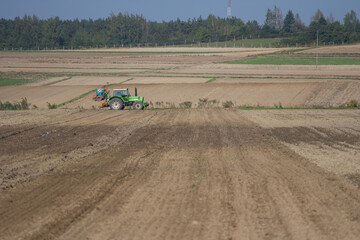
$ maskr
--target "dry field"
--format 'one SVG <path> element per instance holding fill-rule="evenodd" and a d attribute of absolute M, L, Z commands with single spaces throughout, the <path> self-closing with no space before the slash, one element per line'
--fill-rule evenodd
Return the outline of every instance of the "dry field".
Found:
<path fill-rule="evenodd" d="M 33 82 L 26 86 L 0 88 L 0 101 L 14 101 L 26 96 L 30 103 L 34 104 L 41 108 L 47 108 L 46 100 L 51 103 L 59 104 L 105 84 L 112 84 L 111 88 L 129 87 L 133 93 L 134 87 L 138 87 L 140 92 L 148 101 L 170 103 L 176 106 L 185 101 L 192 101 L 194 107 L 200 98 L 206 98 L 220 102 L 232 101 L 238 105 L 264 106 L 271 107 L 280 103 L 283 107 L 341 106 L 354 99 L 360 101 L 360 66 L 356 65 L 348 66 L 319 66 L 316 70 L 315 66 L 288 66 L 224 64 L 224 62 L 242 59 L 250 56 L 278 51 L 280 49 L 198 48 L 152 48 L 148 49 L 104 49 L 91 52 L 87 51 L 73 52 L 6 52 L 0 53 L 0 72 L 9 76 L 20 74 L 26 77 L 36 74 L 42 74 L 49 77 Z M 78 106 L 86 108 L 96 106 L 89 96 L 64 106 L 72 108 Z M 344 52 L 348 51 L 348 47 L 337 47 L 332 50 L 338 52 L 345 48 Z M 354 45 L 353 52 L 358 48 Z"/>
<path fill-rule="evenodd" d="M 327 55 L 325 54 L 334 55 L 359 55 L 360 53 L 360 44 L 356 44 L 358 45 L 346 45 L 338 47 L 329 46 L 327 47 L 323 47 L 317 50 L 315 49 L 310 49 L 303 52 L 301 53 L 305 53 L 316 54 L 316 51 L 317 53 Z"/>
<path fill-rule="evenodd" d="M 278 49 L 233 49 L 154 48 L 150 49 L 113 50 L 105 49 L 94 52 L 30 52 L 26 53 L 0 52 L 0 73 L 9 76 L 31 76 L 41 74 L 45 77 L 22 86 L 0 87 L 0 101 L 15 101 L 25 97 L 41 109 L 24 111 L 0 111 L 0 239 L 358 239 L 360 233 L 360 110 L 246 110 L 220 108 L 221 102 L 230 100 L 238 105 L 273 106 L 281 103 L 283 107 L 341 106 L 353 99 L 360 101 L 360 66 L 320 66 L 317 70 L 311 66 L 230 65 L 222 62 L 242 59 L 250 55 L 274 52 Z M 162 107 L 191 100 L 194 109 L 167 109 L 136 111 L 112 111 L 105 109 L 90 109 L 97 104 L 91 101 L 92 93 L 55 110 L 46 109 L 47 102 L 60 104 L 107 83 L 113 84 L 109 88 L 129 87 L 132 93 L 136 87 L 146 100 Z M 218 103 L 212 108 L 197 108 L 199 98 L 216 99 Z M 333 51 L 343 51 L 337 47 Z"/>

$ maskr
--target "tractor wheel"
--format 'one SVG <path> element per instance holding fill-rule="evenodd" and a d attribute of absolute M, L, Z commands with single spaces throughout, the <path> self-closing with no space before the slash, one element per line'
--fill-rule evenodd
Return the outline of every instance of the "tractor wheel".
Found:
<path fill-rule="evenodd" d="M 120 110 L 124 109 L 124 105 L 121 99 L 117 98 L 113 98 L 109 103 L 111 111 L 112 110 Z"/>
<path fill-rule="evenodd" d="M 138 101 L 139 102 L 135 102 L 133 105 L 133 109 L 136 110 L 142 110 L 143 108 L 143 103 Z"/>

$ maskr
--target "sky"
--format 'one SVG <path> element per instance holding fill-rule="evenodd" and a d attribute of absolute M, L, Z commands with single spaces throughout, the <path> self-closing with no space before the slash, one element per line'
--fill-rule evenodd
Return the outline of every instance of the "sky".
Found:
<path fill-rule="evenodd" d="M 108 17 L 111 13 L 118 14 L 118 12 L 143 15 L 146 19 L 159 22 L 179 19 L 184 20 L 200 17 L 205 18 L 210 14 L 225 18 L 227 14 L 227 4 L 228 0 L 0 0 L 0 18 L 13 19 L 18 16 L 31 15 L 35 14 L 42 19 L 59 16 L 61 20 L 70 19 L 95 19 Z M 267 8 L 273 9 L 274 5 L 279 6 L 285 16 L 288 10 L 292 10 L 294 14 L 299 13 L 302 20 L 305 24 L 309 24 L 311 18 L 319 8 L 327 17 L 331 12 L 336 20 L 342 21 L 346 13 L 354 10 L 360 19 L 360 0 L 259 0 L 232 0 L 232 16 L 240 18 L 244 21 L 255 20 L 263 25 Z"/>

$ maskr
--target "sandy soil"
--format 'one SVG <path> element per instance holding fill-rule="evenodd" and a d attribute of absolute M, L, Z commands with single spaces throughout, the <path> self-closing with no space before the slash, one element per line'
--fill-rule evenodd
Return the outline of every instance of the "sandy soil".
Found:
<path fill-rule="evenodd" d="M 23 98 L 27 98 L 28 102 L 40 108 L 47 108 L 47 103 L 55 104 L 59 104 L 61 103 L 79 96 L 80 95 L 93 89 L 95 89 L 94 86 L 47 86 L 13 86 L 9 87 L 0 87 L 0 101 L 4 102 L 6 101 L 15 102 L 20 100 Z M 91 99 L 92 95 L 88 97 Z"/>
<path fill-rule="evenodd" d="M 106 77 L 86 76 L 75 76 L 70 79 L 52 84 L 52 86 L 87 86 L 91 85 L 97 87 L 103 86 L 103 85 L 120 83 L 128 80 L 132 78 L 126 77 Z"/>
<path fill-rule="evenodd" d="M 157 53 L 99 52 L 65 53 L 58 52 L 40 53 L 0 53 L 0 71 L 7 74 L 51 74 L 48 79 L 26 86 L 0 87 L 0 101 L 15 101 L 25 97 L 42 110 L 0 112 L 0 239 L 257 239 L 357 239 L 360 234 L 360 110 L 272 110 L 244 111 L 233 109 L 220 109 L 221 102 L 231 100 L 237 105 L 288 106 L 340 106 L 353 99 L 360 101 L 360 66 L 320 66 L 317 71 L 313 66 L 259 66 L 218 64 L 225 61 L 237 60 L 251 55 L 276 50 L 270 49 L 228 49 L 204 54 L 205 49 L 190 49 L 198 52 L 178 54 L 181 49 L 159 49 Z M 128 87 L 133 94 L 136 86 L 141 95 L 155 107 L 170 107 L 190 100 L 196 109 L 184 109 L 133 111 L 85 110 L 98 104 L 91 100 L 92 94 L 56 110 L 45 110 L 46 102 L 61 103 L 102 85 L 112 83 L 110 89 Z M 199 97 L 218 101 L 210 108 L 197 108 Z M 215 76 L 215 82 L 204 83 Z"/>
<path fill-rule="evenodd" d="M 356 44 L 358 45 L 352 45 L 336 46 L 332 46 L 322 47 L 318 49 L 311 49 L 301 52 L 298 53 L 300 54 L 316 54 L 317 51 L 320 54 L 340 55 L 360 55 L 360 44 Z"/>
<path fill-rule="evenodd" d="M 277 110 L 264 110 L 262 111 L 242 111 L 242 115 L 268 129 L 280 140 L 291 149 L 325 169 L 334 173 L 356 179 L 358 185 L 360 186 L 360 123 L 360 110 L 354 110 L 331 111 L 321 110 L 290 110 L 285 112 Z"/>
<path fill-rule="evenodd" d="M 0 196 L 0 233 L 3 239 L 113 239 L 119 236 L 123 239 L 302 239 L 357 239 L 360 233 L 360 191 L 355 181 L 332 173 L 321 168 L 285 144 L 309 137 L 309 131 L 299 131 L 295 128 L 263 128 L 252 120 L 251 114 L 266 121 L 268 114 L 256 111 L 247 116 L 242 110 L 190 110 L 126 111 L 73 111 L 57 110 L 57 118 L 52 118 L 53 111 L 44 111 L 47 121 L 33 123 L 31 115 L 25 115 L 31 122 L 23 124 L 7 124 L 1 126 L 0 149 L 1 182 L 2 192 Z M 310 134 L 313 140 L 331 144 L 344 138 L 353 147 L 353 151 L 359 153 L 359 142 L 349 139 L 349 133 L 342 133 L 339 138 L 326 138 L 321 134 Z M 345 127 L 354 128 L 351 134 L 359 138 L 358 126 L 359 112 L 344 112 L 340 113 L 355 125 Z M 276 112 L 268 115 L 277 120 L 271 122 L 292 122 L 286 116 L 296 117 L 296 113 L 276 117 Z M 12 118 L 19 113 L 7 112 L 5 119 Z M 290 129 L 296 131 L 294 139 L 288 138 Z M 330 118 L 341 124 L 341 119 L 329 114 Z M 332 132 L 325 124 L 322 129 Z M 37 114 L 35 110 L 29 114 Z"/>
<path fill-rule="evenodd" d="M 125 49 L 118 49 L 108 53 L 103 51 L 85 52 L 30 52 L 26 53 L 10 52 L 0 52 L 0 71 L 9 74 L 51 74 L 49 79 L 33 83 L 26 87 L 12 87 L 0 88 L 0 101 L 18 101 L 23 97 L 27 97 L 30 102 L 42 108 L 47 106 L 45 102 L 61 103 L 78 96 L 90 90 L 108 83 L 114 84 L 126 81 L 126 85 L 112 87 L 138 87 L 140 93 L 150 102 L 176 106 L 185 101 L 191 101 L 195 105 L 201 97 L 211 100 L 217 100 L 220 105 L 222 101 L 232 101 L 238 105 L 247 105 L 254 106 L 258 105 L 272 107 L 280 104 L 287 107 L 338 106 L 345 105 L 351 100 L 360 101 L 360 66 L 321 66 L 317 69 L 313 66 L 281 66 L 259 65 L 241 65 L 223 64 L 223 62 L 245 58 L 250 55 L 277 51 L 279 49 L 246 49 L 238 48 L 230 49 L 184 48 L 150 48 L 146 50 L 134 48 L 131 53 Z M 90 100 L 93 94 L 64 107 L 81 107 L 90 108 L 98 105 Z M 204 83 L 215 77 L 216 81 L 209 84 Z M 61 74 L 61 77 L 54 77 L 53 74 Z M 41 85 L 43 88 L 34 88 Z"/>
<path fill-rule="evenodd" d="M 300 66 L 294 65 L 258 65 L 236 64 L 201 64 L 179 69 L 173 69 L 165 72 L 167 73 L 187 75 L 214 76 L 235 77 L 239 76 L 248 77 L 279 77 L 314 78 L 327 78 L 331 79 L 335 77 L 339 78 L 343 77 L 350 78 L 360 78 L 360 66 L 355 65 L 343 66 L 318 66 L 317 70 L 315 66 L 311 66 L 304 65 Z"/>
<path fill-rule="evenodd" d="M 116 84 L 109 87 L 110 91 L 117 88 L 129 88 L 131 94 L 134 94 L 134 89 L 138 87 L 138 94 L 145 97 L 145 100 L 152 103 L 152 107 L 162 107 L 179 106 L 182 102 L 189 101 L 193 103 L 193 107 L 197 107 L 198 102 L 200 98 L 206 98 L 209 100 L 216 100 L 217 103 L 212 106 L 221 106 L 222 102 L 231 101 L 238 106 L 261 106 L 272 107 L 281 105 L 284 107 L 311 107 L 315 106 L 332 107 L 344 106 L 352 100 L 356 100 L 360 103 L 360 81 L 342 80 L 326 80 L 276 79 L 272 80 L 266 79 L 253 79 L 249 78 L 241 79 L 222 79 L 209 83 L 205 83 L 210 78 L 178 78 L 174 77 L 152 78 L 138 77 L 134 78 L 122 77 L 73 77 L 72 79 L 64 81 L 48 86 L 28 86 L 6 87 L 0 88 L 0 101 L 18 101 L 25 96 L 31 104 L 36 105 L 41 108 L 47 108 L 47 102 L 59 104 L 68 100 L 79 96 L 84 93 L 104 85 L 108 82 L 113 84 L 123 82 L 123 84 Z M 92 101 L 92 97 L 95 92 L 64 106 L 65 108 L 75 108 L 80 107 L 89 109 L 93 107 L 97 107 L 99 103 Z"/>
<path fill-rule="evenodd" d="M 41 71 L 52 72 L 84 72 L 96 69 L 102 72 L 113 72 L 114 70 L 133 71 L 139 68 L 164 68 L 177 66 L 181 66 L 187 64 L 211 63 L 217 61 L 223 61 L 241 58 L 253 55 L 278 51 L 278 49 L 244 49 L 240 48 L 229 50 L 219 51 L 223 49 L 217 49 L 214 53 L 211 49 L 193 48 L 191 52 L 186 52 L 187 49 L 180 49 L 182 53 L 164 53 L 162 49 L 151 48 L 152 52 L 147 54 L 141 49 L 133 49 L 134 53 L 125 52 L 99 53 L 95 51 L 89 52 L 31 52 L 27 53 L 21 52 L 0 52 L 0 66 L 2 71 L 34 71 L 34 68 L 42 68 Z M 206 51 L 212 53 L 201 53 L 201 51 Z M 175 52 L 179 50 L 174 49 Z"/>
<path fill-rule="evenodd" d="M 193 107 L 197 107 L 200 98 L 206 98 L 209 100 L 216 100 L 217 104 L 212 106 L 222 106 L 222 102 L 231 101 L 238 106 L 263 106 L 272 107 L 281 105 L 284 107 L 309 107 L 318 106 L 335 107 L 342 106 L 354 99 L 360 102 L 360 82 L 356 81 L 326 81 L 322 80 L 316 81 L 293 81 L 290 79 L 282 81 L 263 79 L 250 79 L 246 82 L 240 81 L 236 83 L 236 78 L 235 83 L 231 82 L 224 83 L 215 81 L 211 83 L 186 83 L 172 84 L 168 83 L 158 84 L 134 84 L 130 81 L 124 84 L 111 86 L 110 89 L 119 88 L 128 88 L 133 95 L 135 87 L 138 88 L 138 94 L 145 97 L 146 101 L 153 103 L 152 107 L 161 107 L 173 105 L 177 106 L 181 103 L 187 101 L 192 102 Z M 72 108 L 80 106 L 84 106 L 90 108 L 98 104 L 92 101 L 90 97 L 87 97 L 74 102 L 66 106 Z"/>

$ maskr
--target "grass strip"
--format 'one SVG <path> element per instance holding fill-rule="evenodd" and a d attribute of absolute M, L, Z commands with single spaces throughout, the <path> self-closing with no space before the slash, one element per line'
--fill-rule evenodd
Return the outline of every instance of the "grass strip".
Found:
<path fill-rule="evenodd" d="M 9 86 L 16 86 L 23 85 L 29 83 L 33 81 L 32 79 L 23 79 L 7 78 L 0 78 L 0 87 Z"/>
<path fill-rule="evenodd" d="M 57 105 L 57 107 L 60 107 L 72 102 L 73 102 L 82 98 L 86 96 L 91 93 L 95 92 L 97 88 L 95 88 L 76 97 L 64 102 Z M 119 84 L 123 84 L 123 83 L 133 80 L 133 78 L 129 78 L 131 79 L 128 79 L 119 83 L 114 83 L 106 85 L 101 86 L 100 88 L 105 88 L 105 87 Z"/>
<path fill-rule="evenodd" d="M 91 53 L 98 54 L 98 53 L 102 54 L 106 53 L 127 54 L 209 54 L 222 53 L 226 53 L 235 52 L 233 51 L 211 51 L 203 52 L 195 51 L 191 52 L 187 51 L 181 52 L 182 51 L 177 52 L 167 51 L 162 52 L 162 51 L 111 51 L 89 51 L 63 50 L 9 50 L 5 51 L 0 51 L 1 52 L 6 52 L 35 53 Z"/>
<path fill-rule="evenodd" d="M 216 78 L 214 77 L 212 78 L 207 81 L 206 82 L 206 83 L 210 83 L 216 81 Z"/>
<path fill-rule="evenodd" d="M 72 76 L 69 77 L 55 81 L 44 85 L 45 86 L 47 86 L 59 83 L 60 82 L 61 82 L 72 79 Z"/>

